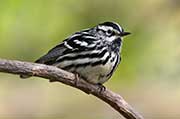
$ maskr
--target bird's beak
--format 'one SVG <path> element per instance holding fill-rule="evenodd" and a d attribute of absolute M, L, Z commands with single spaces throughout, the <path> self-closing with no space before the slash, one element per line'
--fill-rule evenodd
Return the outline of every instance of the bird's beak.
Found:
<path fill-rule="evenodd" d="M 122 32 L 120 35 L 121 37 L 126 36 L 132 34 L 129 32 Z"/>

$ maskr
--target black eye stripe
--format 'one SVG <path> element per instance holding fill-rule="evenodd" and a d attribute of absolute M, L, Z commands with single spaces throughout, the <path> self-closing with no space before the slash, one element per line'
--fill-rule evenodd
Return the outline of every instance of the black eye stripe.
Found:
<path fill-rule="evenodd" d="M 107 33 L 111 34 L 113 31 L 109 29 L 108 28 Z"/>
<path fill-rule="evenodd" d="M 112 36 L 116 34 L 115 31 L 109 28 L 108 28 L 105 30 L 98 27 L 97 26 L 96 31 L 99 32 L 100 31 L 104 33 L 105 34 L 106 34 L 111 37 Z M 111 28 L 112 28 L 112 27 L 111 26 Z"/>
<path fill-rule="evenodd" d="M 111 35 L 111 36 L 115 35 L 115 34 L 114 30 Z"/>
<path fill-rule="evenodd" d="M 109 29 L 107 32 L 109 35 L 110 36 L 114 36 L 115 35 L 115 31 Z"/>

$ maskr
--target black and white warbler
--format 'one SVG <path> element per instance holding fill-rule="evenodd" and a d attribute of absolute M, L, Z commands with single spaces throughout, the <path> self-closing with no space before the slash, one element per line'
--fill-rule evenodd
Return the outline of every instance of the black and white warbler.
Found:
<path fill-rule="evenodd" d="M 53 48 L 45 55 L 40 58 L 35 62 L 38 63 L 56 66 L 57 67 L 71 72 L 79 74 L 82 77 L 88 82 L 94 84 L 101 84 L 101 85 L 105 82 L 110 78 L 120 62 L 121 58 L 121 49 L 123 40 L 122 37 L 127 35 L 131 33 L 125 32 L 121 26 L 116 23 L 112 22 L 104 22 L 92 28 L 87 29 L 75 33 Z M 21 75 L 21 78 L 27 78 L 31 76 L 29 76 Z"/>

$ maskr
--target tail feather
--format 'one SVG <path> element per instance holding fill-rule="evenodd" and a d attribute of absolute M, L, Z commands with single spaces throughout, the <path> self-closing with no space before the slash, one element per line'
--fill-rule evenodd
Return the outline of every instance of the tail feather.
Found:
<path fill-rule="evenodd" d="M 41 57 L 37 60 L 34 62 L 36 63 L 49 65 L 53 65 L 56 61 L 57 58 L 62 55 L 62 53 L 68 48 L 64 47 L 64 44 L 62 43 L 58 45 L 50 50 L 48 53 Z M 32 75 L 20 75 L 20 78 L 24 79 L 32 77 Z"/>

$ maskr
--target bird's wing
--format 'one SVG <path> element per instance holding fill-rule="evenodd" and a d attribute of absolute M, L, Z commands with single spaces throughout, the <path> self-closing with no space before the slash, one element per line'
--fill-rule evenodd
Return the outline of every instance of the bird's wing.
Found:
<path fill-rule="evenodd" d="M 37 60 L 34 62 L 38 63 L 50 65 L 54 64 L 54 63 L 58 57 L 62 55 L 65 50 L 67 50 L 67 49 L 64 45 L 63 43 L 62 43 L 58 45 L 53 48 L 49 51 L 48 52 L 48 53 L 41 57 Z"/>
<path fill-rule="evenodd" d="M 37 60 L 34 62 L 39 63 L 50 65 L 51 65 L 55 64 L 60 57 L 69 53 L 80 52 L 85 51 L 94 47 L 95 47 L 94 41 L 97 40 L 94 37 L 89 35 L 89 36 L 86 34 L 81 34 L 77 33 L 75 34 L 70 37 L 66 39 L 60 44 L 51 49 L 48 53 Z"/>

